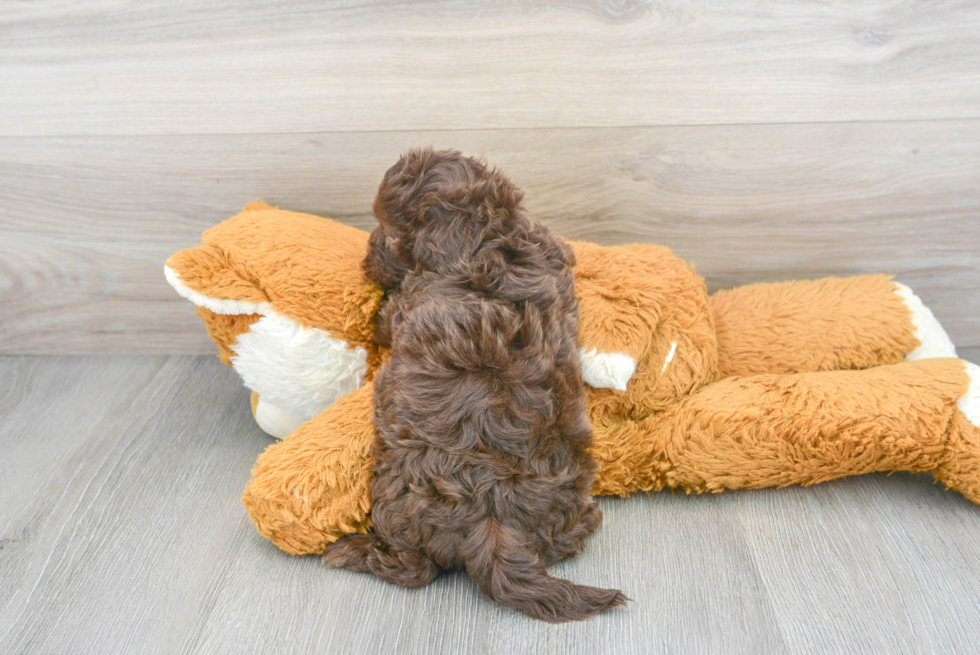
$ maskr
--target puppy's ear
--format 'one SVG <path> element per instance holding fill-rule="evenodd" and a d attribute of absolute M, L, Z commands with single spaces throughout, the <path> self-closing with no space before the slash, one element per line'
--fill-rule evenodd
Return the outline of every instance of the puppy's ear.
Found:
<path fill-rule="evenodd" d="M 384 226 L 378 226 L 369 237 L 367 253 L 362 263 L 362 269 L 366 277 L 380 286 L 386 291 L 399 287 L 406 276 L 414 267 L 414 260 L 411 252 L 403 247 L 403 237 L 389 236 Z"/>
<path fill-rule="evenodd" d="M 401 156 L 397 162 L 386 171 L 379 188 L 373 207 L 373 211 L 381 226 L 402 236 L 416 224 L 419 218 L 420 207 L 427 171 L 436 155 L 432 148 L 410 150 Z"/>
<path fill-rule="evenodd" d="M 397 288 L 405 277 L 416 265 L 414 253 L 415 236 L 422 212 L 421 202 L 424 195 L 425 174 L 434 156 L 434 152 L 430 149 L 415 149 L 403 154 L 395 164 L 386 171 L 378 190 L 373 206 L 373 212 L 378 221 L 378 226 L 372 233 L 369 241 L 367 255 L 363 261 L 362 268 L 366 276 L 386 290 Z"/>

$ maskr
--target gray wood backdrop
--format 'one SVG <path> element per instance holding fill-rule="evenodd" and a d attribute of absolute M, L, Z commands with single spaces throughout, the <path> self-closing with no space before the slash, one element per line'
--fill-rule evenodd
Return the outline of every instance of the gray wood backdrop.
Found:
<path fill-rule="evenodd" d="M 383 171 L 408 146 L 432 144 L 484 155 L 526 187 L 529 209 L 567 237 L 605 242 L 646 241 L 666 244 L 696 265 L 713 289 L 755 281 L 883 271 L 896 274 L 920 293 L 960 347 L 980 347 L 980 3 L 972 1 L 893 2 L 568 1 L 544 5 L 524 2 L 200 2 L 152 1 L 0 3 L 0 353 L 208 353 L 214 350 L 190 307 L 165 285 L 161 264 L 172 251 L 197 243 L 200 232 L 256 198 L 370 227 L 370 202 Z"/>

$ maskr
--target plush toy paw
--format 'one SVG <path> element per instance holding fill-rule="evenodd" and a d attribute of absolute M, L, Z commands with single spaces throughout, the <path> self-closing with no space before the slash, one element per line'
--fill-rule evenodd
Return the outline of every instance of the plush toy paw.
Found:
<path fill-rule="evenodd" d="M 956 349 L 946 332 L 932 312 L 908 286 L 895 282 L 896 294 L 901 298 L 911 314 L 911 319 L 914 329 L 914 335 L 919 342 L 918 346 L 905 356 L 907 361 L 914 361 L 927 358 L 934 358 L 957 357 Z"/>
<path fill-rule="evenodd" d="M 259 458 L 252 472 L 253 478 L 246 488 L 242 499 L 259 533 L 290 554 L 322 553 L 326 545 L 347 534 L 367 531 L 370 527 L 368 490 L 372 476 L 373 459 L 369 454 L 375 438 L 371 408 L 374 386 L 369 383 L 342 398 L 315 418 L 304 423 L 285 440 L 271 445 Z"/>
<path fill-rule="evenodd" d="M 956 401 L 957 409 L 951 422 L 949 439 L 945 460 L 936 472 L 936 477 L 945 484 L 947 488 L 957 491 L 973 502 L 980 504 L 980 366 L 969 362 L 963 362 L 970 380 L 967 392 Z"/>

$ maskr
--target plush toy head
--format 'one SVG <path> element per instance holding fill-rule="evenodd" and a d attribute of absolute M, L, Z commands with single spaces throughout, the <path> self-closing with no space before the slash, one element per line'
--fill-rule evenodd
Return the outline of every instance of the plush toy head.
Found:
<path fill-rule="evenodd" d="M 239 215 L 204 232 L 201 246 L 180 251 L 168 260 L 165 271 L 168 280 L 180 294 L 194 303 L 211 336 L 219 347 L 221 361 L 233 365 L 247 386 L 260 396 L 255 417 L 267 432 L 281 438 L 332 404 L 337 398 L 363 385 L 380 355 L 370 340 L 373 319 L 384 292 L 364 278 L 359 266 L 367 244 L 367 233 L 326 219 L 280 210 L 258 201 L 246 206 Z"/>

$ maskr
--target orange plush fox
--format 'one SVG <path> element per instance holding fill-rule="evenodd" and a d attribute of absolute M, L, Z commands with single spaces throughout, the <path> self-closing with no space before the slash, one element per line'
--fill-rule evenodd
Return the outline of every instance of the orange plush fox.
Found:
<path fill-rule="evenodd" d="M 619 495 L 668 488 L 699 492 L 812 483 L 874 471 L 927 471 L 974 502 L 980 503 L 980 367 L 959 359 L 941 326 L 911 290 L 883 275 L 753 285 L 708 295 L 701 277 L 664 247 L 640 244 L 612 247 L 574 242 L 583 377 L 589 386 L 589 412 L 595 431 L 593 453 L 599 464 L 594 493 Z M 205 232 L 200 246 L 175 253 L 166 264 L 167 280 L 196 306 L 225 363 L 233 365 L 253 393 L 253 411 L 260 427 L 281 440 L 260 456 L 242 499 L 259 531 L 288 553 L 318 553 L 343 534 L 367 530 L 370 525 L 372 378 L 385 355 L 369 339 L 383 293 L 361 274 L 368 233 L 328 219 L 285 211 L 255 201 L 231 219 Z"/>

